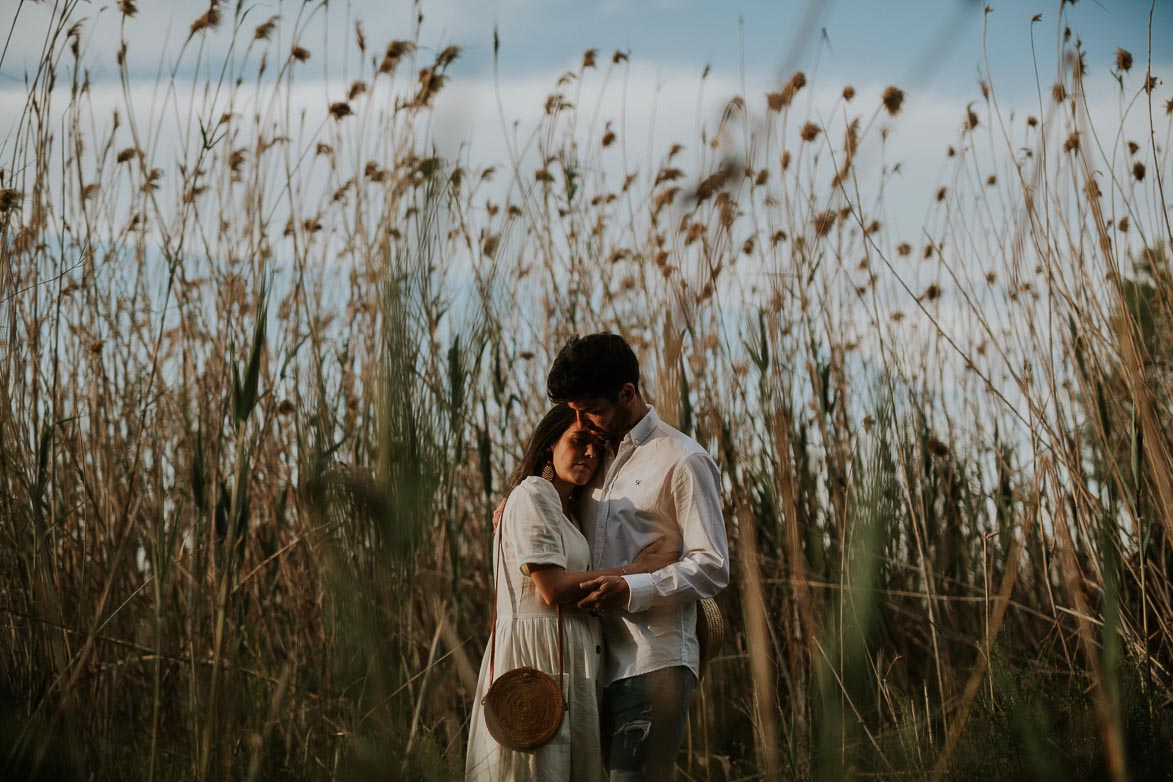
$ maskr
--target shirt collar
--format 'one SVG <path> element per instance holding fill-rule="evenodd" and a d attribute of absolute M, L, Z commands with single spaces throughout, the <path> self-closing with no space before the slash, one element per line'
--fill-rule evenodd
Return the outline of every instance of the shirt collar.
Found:
<path fill-rule="evenodd" d="M 624 438 L 624 442 L 630 440 L 637 446 L 643 445 L 652 435 L 660 422 L 658 415 L 653 407 L 649 405 L 648 410 L 644 417 L 632 427 Z"/>

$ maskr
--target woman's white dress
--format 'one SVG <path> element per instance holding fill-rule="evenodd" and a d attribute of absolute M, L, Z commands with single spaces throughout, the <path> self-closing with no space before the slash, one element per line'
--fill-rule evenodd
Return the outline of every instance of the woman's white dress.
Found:
<path fill-rule="evenodd" d="M 501 552 L 497 552 L 497 537 L 494 533 L 494 573 L 499 575 L 496 628 L 496 674 L 528 664 L 557 678 L 558 661 L 557 609 L 544 603 L 525 567 L 526 563 L 558 565 L 571 572 L 589 569 L 589 545 L 575 524 L 563 513 L 560 499 L 551 482 L 535 476 L 528 478 L 510 493 L 502 518 Z M 503 749 L 490 734 L 485 724 L 482 700 L 489 687 L 489 648 L 484 653 L 471 718 L 465 782 L 487 780 L 604 780 L 597 699 L 603 643 L 598 621 L 570 604 L 563 605 L 564 654 L 564 693 L 568 693 L 569 708 L 557 737 L 531 754 Z M 495 558 L 504 555 L 499 570 Z"/>

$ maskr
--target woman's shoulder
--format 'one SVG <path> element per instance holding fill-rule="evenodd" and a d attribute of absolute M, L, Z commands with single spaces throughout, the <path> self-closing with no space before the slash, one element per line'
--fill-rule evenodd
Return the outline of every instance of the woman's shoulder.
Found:
<path fill-rule="evenodd" d="M 528 517 L 545 517 L 561 515 L 561 501 L 551 482 L 537 476 L 530 476 L 513 489 L 507 499 L 506 512 L 511 514 L 522 514 Z"/>
<path fill-rule="evenodd" d="M 551 482 L 539 476 L 529 476 L 519 484 L 509 495 L 509 501 L 523 498 L 532 502 L 536 501 L 540 502 L 552 499 L 557 502 L 558 498 L 557 491 Z"/>
<path fill-rule="evenodd" d="M 531 476 L 514 488 L 508 496 L 505 513 L 505 522 L 515 530 L 525 529 L 535 525 L 548 526 L 562 515 L 561 501 L 551 482 L 537 476 Z"/>

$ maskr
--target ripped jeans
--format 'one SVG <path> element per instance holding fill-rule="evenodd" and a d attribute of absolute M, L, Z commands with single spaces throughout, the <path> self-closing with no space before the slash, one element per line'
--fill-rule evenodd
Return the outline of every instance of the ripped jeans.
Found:
<path fill-rule="evenodd" d="M 679 665 L 616 681 L 604 690 L 601 714 L 601 734 L 604 758 L 612 782 L 634 782 L 638 780 L 672 780 L 677 755 L 683 739 L 691 695 L 697 684 L 696 676 L 686 667 Z"/>

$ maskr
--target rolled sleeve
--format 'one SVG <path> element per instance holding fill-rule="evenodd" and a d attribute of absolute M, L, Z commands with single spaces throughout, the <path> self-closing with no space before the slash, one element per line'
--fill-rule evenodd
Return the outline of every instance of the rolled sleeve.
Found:
<path fill-rule="evenodd" d="M 556 492 L 549 483 L 539 478 L 531 478 L 522 483 L 510 495 L 507 517 L 501 522 L 506 525 L 504 532 L 515 555 L 517 564 L 524 575 L 529 575 L 529 565 L 553 565 L 565 568 L 567 562 L 562 536 L 558 529 L 558 519 L 562 512 Z"/>
<path fill-rule="evenodd" d="M 713 597 L 728 585 L 729 577 L 728 542 L 721 508 L 719 474 L 716 464 L 707 453 L 693 453 L 677 464 L 671 477 L 671 495 L 682 538 L 682 556 L 680 560 L 651 574 L 651 589 L 636 596 L 636 590 L 632 589 L 632 599 L 642 610 L 657 604 Z"/>

